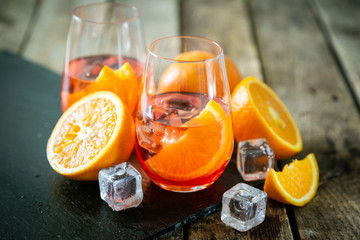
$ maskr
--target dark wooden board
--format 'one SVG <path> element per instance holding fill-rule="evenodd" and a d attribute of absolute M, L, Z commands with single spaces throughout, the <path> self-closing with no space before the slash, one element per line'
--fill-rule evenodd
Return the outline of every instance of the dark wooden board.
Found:
<path fill-rule="evenodd" d="M 304 149 L 297 157 L 301 158 L 310 152 L 314 153 L 318 161 L 320 173 L 320 183 L 316 197 L 304 207 L 287 207 L 291 221 L 294 238 L 305 239 L 360 239 L 360 149 L 359 145 L 360 137 L 360 122 L 359 113 L 346 81 L 341 73 L 341 69 L 332 53 L 332 48 L 317 21 L 319 16 L 315 16 L 308 1 L 286 0 L 267 1 L 255 0 L 249 1 L 253 14 L 260 53 L 262 58 L 265 80 L 279 95 L 288 107 L 299 127 L 303 137 Z M 349 4 L 348 0 L 340 4 Z"/>
<path fill-rule="evenodd" d="M 209 188 L 200 192 L 184 194 L 168 192 L 157 187 L 149 180 L 140 167 L 134 154 L 130 160 L 142 174 L 143 180 L 144 199 L 139 207 L 119 212 L 115 212 L 102 201 L 99 194 L 98 182 L 82 182 L 70 180 L 54 172 L 48 163 L 45 152 L 47 140 L 56 122 L 60 116 L 59 97 L 60 76 L 52 72 L 23 60 L 7 52 L 1 52 L 0 57 L 1 86 L 0 90 L 1 110 L 0 125 L 1 129 L 0 148 L 1 163 L 0 174 L 1 193 L 0 198 L 0 238 L 15 239 L 23 238 L 38 239 L 87 239 L 91 238 L 124 239 L 140 239 L 160 235 L 184 224 L 192 222 L 201 216 L 206 215 L 219 209 L 221 205 L 222 193 L 242 180 L 232 159 L 225 172 L 217 182 Z"/>

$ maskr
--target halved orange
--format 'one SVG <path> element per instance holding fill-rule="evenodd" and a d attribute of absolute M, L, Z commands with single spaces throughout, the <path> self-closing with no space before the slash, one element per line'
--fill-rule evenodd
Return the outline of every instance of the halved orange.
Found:
<path fill-rule="evenodd" d="M 206 60 L 216 57 L 212 54 L 204 51 L 189 51 L 181 54 L 176 57 L 175 60 L 188 61 L 187 63 L 175 63 L 170 65 L 165 71 L 160 79 L 158 90 L 159 93 L 180 91 L 184 92 L 207 93 L 208 86 L 207 81 L 212 77 L 216 77 L 216 89 L 220 94 L 224 90 L 222 80 L 220 73 L 220 66 L 214 62 L 210 63 L 198 62 L 199 61 Z M 225 56 L 225 62 L 230 92 L 233 90 L 237 83 L 241 81 L 242 77 L 236 66 L 229 57 Z M 214 76 L 207 76 L 212 75 Z"/>
<path fill-rule="evenodd" d="M 226 114 L 221 105 L 213 100 L 211 100 L 198 116 L 184 124 L 185 131 L 181 137 L 176 141 L 166 143 L 160 151 L 156 155 L 145 161 L 147 168 L 154 173 L 163 178 L 174 181 L 185 181 L 212 174 L 224 165 L 231 157 L 233 146 L 233 137 L 231 119 L 230 115 Z"/>
<path fill-rule="evenodd" d="M 85 96 L 98 91 L 110 91 L 114 93 L 120 97 L 128 108 L 129 108 L 130 112 L 134 111 L 137 101 L 138 90 L 139 84 L 137 79 L 129 63 L 124 63 L 119 69 L 115 71 L 105 65 L 100 72 L 96 80 L 83 90 L 69 95 L 69 106 L 75 102 Z"/>
<path fill-rule="evenodd" d="M 66 110 L 56 124 L 48 141 L 47 148 L 47 158 L 52 168 L 57 172 L 69 178 L 79 180 L 96 180 L 98 176 L 98 172 L 103 168 L 109 167 L 128 160 L 134 146 L 135 138 L 135 131 L 133 119 L 128 109 L 119 97 L 111 92 L 104 91 L 91 94 L 79 100 Z"/>
<path fill-rule="evenodd" d="M 303 146 L 301 135 L 294 120 L 284 104 L 275 92 L 263 82 L 253 77 L 247 77 L 240 82 L 233 91 L 231 99 L 231 106 L 233 122 L 234 135 L 237 142 L 258 138 L 265 138 L 274 151 L 276 159 L 282 159 L 287 158 L 301 151 Z"/>
<path fill-rule="evenodd" d="M 303 206 L 307 203 L 311 201 L 315 196 L 317 191 L 319 179 L 319 171 L 317 162 L 314 154 L 310 154 L 302 160 L 296 160 L 289 164 L 291 165 L 286 165 L 281 172 L 277 172 L 273 169 L 270 170 L 266 178 L 264 186 L 264 190 L 270 198 L 283 203 L 298 206 Z"/>

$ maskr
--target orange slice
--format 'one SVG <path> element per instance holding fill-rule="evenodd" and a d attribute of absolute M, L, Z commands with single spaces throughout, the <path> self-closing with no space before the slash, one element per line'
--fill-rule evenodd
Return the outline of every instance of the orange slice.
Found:
<path fill-rule="evenodd" d="M 301 136 L 297 126 L 294 120 L 284 104 L 274 91 L 263 82 L 253 77 L 247 77 L 238 84 L 234 90 L 231 97 L 231 106 L 233 122 L 234 135 L 237 142 L 243 141 L 249 139 L 262 138 L 266 138 L 273 150 L 277 159 L 282 159 L 287 158 L 301 151 L 303 146 Z"/>
<path fill-rule="evenodd" d="M 98 91 L 112 91 L 121 98 L 128 108 L 129 108 L 130 112 L 133 112 L 137 102 L 138 86 L 138 81 L 129 63 L 124 63 L 119 70 L 113 71 L 112 69 L 105 65 L 99 74 L 97 78 L 95 83 L 91 85 L 86 94 Z"/>
<path fill-rule="evenodd" d="M 317 162 L 314 154 L 310 154 L 302 160 L 296 160 L 283 168 L 282 172 L 277 172 L 273 169 L 271 169 L 266 178 L 264 186 L 264 190 L 270 198 L 283 203 L 298 206 L 303 206 L 312 200 L 315 196 L 317 191 L 319 179 L 319 171 Z"/>
<path fill-rule="evenodd" d="M 96 180 L 98 176 L 98 172 L 103 168 L 109 167 L 128 160 L 133 148 L 135 140 L 135 130 L 132 117 L 128 109 L 119 97 L 113 93 L 104 91 L 91 94 L 79 100 L 66 110 L 56 124 L 48 141 L 47 148 L 47 158 L 52 168 L 57 172 L 69 178 L 80 180 Z"/>
<path fill-rule="evenodd" d="M 120 97 L 125 103 L 128 107 L 131 113 L 132 112 L 134 111 L 137 104 L 139 83 L 137 78 L 129 63 L 125 63 L 122 67 L 115 71 L 115 72 L 119 77 L 121 84 L 121 88 L 125 91 L 124 95 L 120 96 Z"/>
<path fill-rule="evenodd" d="M 92 93 L 99 91 L 110 91 L 114 93 L 120 97 L 132 113 L 135 108 L 137 102 L 138 86 L 138 81 L 129 63 L 125 63 L 118 70 L 114 71 L 106 65 L 103 67 L 95 81 L 88 87 L 81 91 L 69 95 L 69 106 L 75 102 L 85 96 Z"/>
<path fill-rule="evenodd" d="M 231 156 L 233 145 L 233 137 L 231 119 L 230 115 L 227 115 L 219 103 L 211 100 L 199 115 L 184 124 L 185 131 L 181 137 L 176 141 L 165 144 L 161 150 L 156 155 L 145 161 L 146 166 L 154 173 L 163 178 L 174 181 L 185 181 L 212 174 L 227 162 Z"/>
<path fill-rule="evenodd" d="M 220 66 L 214 63 L 199 63 L 199 61 L 210 59 L 216 56 L 212 54 L 204 51 L 191 51 L 180 54 L 174 60 L 189 61 L 188 63 L 175 63 L 170 65 L 163 74 L 160 80 L 158 89 L 159 93 L 180 91 L 184 92 L 207 93 L 207 87 L 208 74 L 212 74 L 216 76 L 217 84 L 217 89 L 220 93 L 224 90 L 220 73 Z M 230 93 L 237 83 L 241 81 L 242 77 L 235 64 L 231 61 L 229 57 L 225 56 L 225 62 L 230 91 Z"/>

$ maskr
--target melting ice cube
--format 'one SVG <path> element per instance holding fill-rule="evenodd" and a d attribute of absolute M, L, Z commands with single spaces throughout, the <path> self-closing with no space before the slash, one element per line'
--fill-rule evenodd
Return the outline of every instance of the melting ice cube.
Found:
<path fill-rule="evenodd" d="M 223 194 L 222 205 L 221 220 L 227 225 L 239 231 L 243 232 L 248 230 L 262 223 L 265 218 L 266 208 L 267 194 L 260 190 L 248 185 L 244 183 L 239 183 L 229 190 Z"/>
<path fill-rule="evenodd" d="M 141 203 L 143 198 L 142 185 L 142 180 L 141 175 L 132 165 L 127 162 L 119 164 L 113 167 L 102 169 L 99 173 L 99 178 L 100 196 L 113 210 L 118 211 L 126 209 L 132 207 L 137 207 Z"/>
<path fill-rule="evenodd" d="M 275 158 L 274 153 L 270 146 L 268 144 L 266 140 L 262 138 L 263 139 L 255 139 L 239 142 L 238 146 L 237 157 L 237 167 L 242 177 L 246 181 L 252 181 L 265 179 L 270 169 L 274 167 Z"/>

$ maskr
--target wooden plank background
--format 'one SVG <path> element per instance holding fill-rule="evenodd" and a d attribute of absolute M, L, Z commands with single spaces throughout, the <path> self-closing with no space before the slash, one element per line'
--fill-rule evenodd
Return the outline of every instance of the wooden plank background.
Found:
<path fill-rule="evenodd" d="M 22 0 L 11 0 L 7 1 L 1 1 L 0 16 L 0 49 L 7 49 L 12 51 L 16 53 L 19 53 L 22 44 L 27 37 L 28 30 L 29 24 L 33 18 L 33 11 L 36 4 L 35 0 L 24 1 Z"/>
<path fill-rule="evenodd" d="M 268 2 L 270 1 L 251 1 L 251 5 L 259 41 L 265 78 L 270 86 L 276 91 L 285 102 L 293 114 L 303 136 L 304 146 L 303 154 L 314 152 L 318 160 L 320 171 L 320 186 L 316 197 L 311 203 L 302 208 L 289 208 L 293 213 L 294 220 L 292 224 L 297 231 L 296 235 L 303 239 L 325 239 L 331 236 L 338 236 L 345 239 L 358 238 L 360 222 L 359 201 L 359 191 L 353 191 L 349 189 L 355 188 L 359 189 L 359 166 L 360 158 L 358 145 L 356 141 L 360 133 L 359 112 L 340 73 L 339 67 L 327 45 L 326 38 L 316 21 L 306 1 L 293 1 L 279 0 Z"/>
<path fill-rule="evenodd" d="M 58 73 L 62 72 L 68 30 L 71 19 L 71 13 L 74 8 L 83 4 L 100 2 L 95 0 L 67 0 L 55 1 L 33 0 L 2 0 L 0 12 L 0 49 L 7 49 Z M 135 5 L 140 9 L 146 43 L 147 47 L 153 41 L 161 37 L 175 35 L 179 35 L 179 5 L 178 0 L 127 0 L 118 2 Z"/>
<path fill-rule="evenodd" d="M 341 1 L 331 0 L 318 0 L 314 1 L 308 1 L 315 14 L 316 18 L 319 23 L 328 42 L 330 49 L 338 63 L 344 77 L 348 82 L 350 90 L 354 92 L 359 102 L 360 98 L 360 32 L 359 26 L 360 22 L 360 1 L 348 0 Z"/>
<path fill-rule="evenodd" d="M 234 61 L 244 76 L 251 75 L 262 79 L 275 90 L 288 107 L 299 127 L 303 137 L 304 149 L 299 158 L 313 151 L 318 159 L 320 170 L 320 184 L 317 195 L 311 203 L 302 208 L 287 206 L 269 199 L 265 222 L 260 226 L 245 233 L 238 232 L 224 225 L 220 219 L 220 211 L 192 222 L 158 238 L 161 239 L 327 239 L 331 238 L 346 239 L 360 239 L 360 132 L 360 2 L 353 0 L 338 1 L 334 0 L 277 0 L 269 1 L 253 0 L 249 1 L 231 0 L 222 1 L 210 0 L 129 0 L 125 2 L 139 7 L 142 12 L 142 18 L 147 45 L 157 38 L 173 35 L 193 35 L 213 39 L 222 45 L 226 54 Z M 71 17 L 71 10 L 78 5 L 97 1 L 83 0 L 72 1 L 18 0 L 1 0 L 0 17 L 0 49 L 9 50 L 58 73 L 62 71 L 67 32 Z"/>

